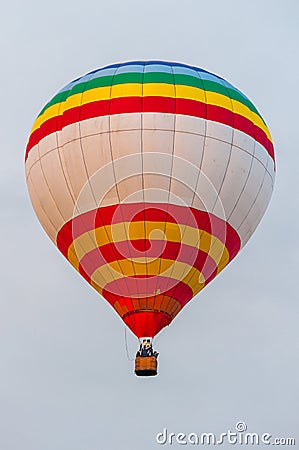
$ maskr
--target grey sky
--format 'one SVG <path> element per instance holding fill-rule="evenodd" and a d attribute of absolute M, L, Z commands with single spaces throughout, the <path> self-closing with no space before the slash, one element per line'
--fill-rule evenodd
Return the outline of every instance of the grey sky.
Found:
<path fill-rule="evenodd" d="M 299 246 L 298 179 L 298 31 L 299 7 L 297 1 L 190 1 L 89 1 L 78 3 L 66 1 L 39 2 L 18 0 L 2 4 L 1 45 L 2 126 L 1 211 L 0 388 L 0 450 L 90 450 L 113 449 L 148 450 L 162 447 L 155 442 L 155 435 L 165 427 L 176 433 L 225 432 L 241 420 L 247 423 L 248 431 L 272 434 L 277 437 L 295 437 L 299 447 L 298 390 L 299 369 L 298 308 L 298 250 Z M 157 347 L 160 352 L 159 376 L 154 379 L 137 379 L 133 374 L 133 363 L 127 361 L 124 343 L 124 325 L 111 308 L 69 265 L 50 242 L 34 215 L 26 189 L 23 164 L 26 141 L 36 114 L 58 89 L 74 78 L 102 65 L 132 59 L 165 59 L 193 64 L 221 75 L 248 95 L 264 116 L 274 139 L 278 168 L 274 194 L 268 210 L 254 237 L 231 265 L 181 312 L 172 325 L 157 338 Z M 137 342 L 128 335 L 130 355 L 134 354 Z"/>

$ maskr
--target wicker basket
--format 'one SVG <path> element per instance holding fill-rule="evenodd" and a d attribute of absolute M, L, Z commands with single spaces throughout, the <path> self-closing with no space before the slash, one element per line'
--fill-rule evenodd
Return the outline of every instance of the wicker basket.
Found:
<path fill-rule="evenodd" d="M 153 376 L 157 375 L 157 358 L 153 356 L 144 357 L 138 356 L 137 356 L 135 360 L 135 374 L 138 376 Z"/>

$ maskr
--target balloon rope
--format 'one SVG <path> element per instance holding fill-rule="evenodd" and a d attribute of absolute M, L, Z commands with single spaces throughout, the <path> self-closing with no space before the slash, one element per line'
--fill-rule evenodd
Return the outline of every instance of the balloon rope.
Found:
<path fill-rule="evenodd" d="M 134 361 L 135 357 L 131 358 L 130 357 L 128 349 L 127 334 L 127 329 L 126 327 L 124 328 L 125 334 L 124 333 L 125 341 L 125 346 L 127 358 L 130 361 Z"/>

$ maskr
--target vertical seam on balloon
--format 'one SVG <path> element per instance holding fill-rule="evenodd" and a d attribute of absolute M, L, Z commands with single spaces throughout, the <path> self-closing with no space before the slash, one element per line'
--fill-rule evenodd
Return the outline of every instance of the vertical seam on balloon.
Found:
<path fill-rule="evenodd" d="M 237 231 L 239 230 L 249 215 L 252 209 L 256 203 L 257 199 L 258 198 L 263 186 L 265 178 L 267 173 L 267 169 L 265 169 L 263 178 L 259 188 L 258 192 L 255 197 L 248 212 L 237 229 Z M 269 163 L 269 158 L 268 161 Z M 268 164 L 267 165 L 268 167 Z"/>
<path fill-rule="evenodd" d="M 53 195 L 50 189 L 49 185 L 45 176 L 43 168 L 41 162 L 42 158 L 40 158 L 39 161 L 42 174 L 49 193 L 51 197 L 54 204 L 55 204 L 56 208 L 63 220 L 63 221 L 65 225 L 66 221 L 60 210 L 60 209 L 56 203 Z M 44 213 L 48 220 L 53 226 L 55 230 L 56 234 L 55 239 L 55 244 L 56 244 L 59 231 L 55 225 L 53 223 L 49 217 L 49 216 L 44 208 L 43 209 L 42 203 L 39 198 L 39 196 L 37 196 L 39 203 Z M 81 250 L 84 250 L 80 243 L 79 243 Z M 63 238 L 62 241 L 66 244 L 65 240 Z M 33 188 L 34 186 L 33 182 L 32 184 Z M 36 192 L 36 189 L 34 187 L 35 192 Z"/>
<path fill-rule="evenodd" d="M 55 201 L 49 185 L 46 177 L 44 171 L 42 164 L 42 158 L 39 159 L 39 160 L 41 172 L 46 186 L 50 195 L 51 198 L 57 210 L 63 221 L 64 224 L 66 221 L 63 215 Z M 57 232 L 58 234 L 58 229 Z M 47 216 L 48 218 L 48 215 Z M 56 230 L 56 227 L 55 228 Z"/>
<path fill-rule="evenodd" d="M 109 134 L 108 132 L 109 140 L 109 145 L 111 160 L 112 167 L 115 185 L 115 188 L 117 193 L 118 199 L 118 203 L 121 215 L 123 218 L 122 210 L 120 202 L 120 198 L 118 189 L 114 164 L 112 145 L 111 132 L 112 134 L 111 127 L 111 108 L 112 94 L 113 82 L 116 74 L 119 68 L 119 64 L 115 70 L 112 77 L 111 82 L 110 89 L 110 93 L 109 108 L 108 112 Z M 132 300 L 130 296 L 129 287 L 126 278 L 127 278 L 123 271 L 120 263 L 118 259 L 116 258 L 118 264 L 120 268 L 120 270 L 123 275 L 124 282 L 127 288 L 128 296 L 130 298 L 131 302 L 132 309 L 134 309 Z M 123 219 L 123 224 L 125 232 L 125 234 L 128 238 L 125 226 L 124 224 L 124 220 Z M 133 267 L 133 271 L 135 272 L 135 268 L 134 267 L 131 258 L 131 263 Z M 130 250 L 130 245 L 129 240 L 128 241 L 128 247 Z"/>
<path fill-rule="evenodd" d="M 37 146 L 37 150 L 39 157 L 39 161 L 41 172 L 48 190 L 53 202 L 54 203 L 57 210 L 63 220 L 63 223 L 67 222 L 66 221 L 63 215 L 55 201 L 51 191 L 49 187 L 49 185 L 46 179 L 45 174 L 43 169 L 42 160 L 40 153 L 40 142 L 38 142 Z M 61 105 L 60 105 L 58 113 L 56 120 L 56 127 L 55 136 L 57 148 L 57 152 L 59 156 L 58 134 L 57 129 L 59 113 L 61 108 Z M 50 220 L 48 215 L 45 211 L 46 217 Z M 57 239 L 57 235 L 59 230 L 56 230 L 56 237 Z M 67 97 L 67 96 L 64 100 L 65 101 Z"/>
<path fill-rule="evenodd" d="M 66 176 L 64 168 L 62 163 L 62 159 L 61 150 L 63 150 L 63 145 L 59 147 L 58 138 L 58 133 L 62 134 L 61 135 L 61 139 L 62 139 L 63 129 L 63 127 L 60 132 L 56 131 L 56 140 L 58 152 L 58 155 L 60 163 L 61 168 L 69 194 L 73 201 L 73 207 L 78 211 L 76 204 L 76 201 L 72 187 L 72 186 L 69 185 L 69 182 Z M 58 117 L 60 116 L 61 106 L 62 108 L 62 104 L 61 102 L 57 116 L 57 122 L 56 122 L 58 125 Z M 66 101 L 69 95 L 70 90 L 69 90 L 64 100 L 64 102 Z M 60 121 L 61 119 L 62 121 L 62 115 L 61 117 Z"/>
<path fill-rule="evenodd" d="M 81 121 L 81 109 L 80 107 L 79 114 L 79 122 L 78 120 L 79 126 L 79 130 L 80 144 L 83 161 L 87 177 L 87 180 L 90 187 L 91 191 L 95 204 L 96 209 L 98 209 L 98 205 L 97 204 L 96 199 L 90 180 L 84 156 L 83 148 L 81 138 L 81 125 L 80 127 Z M 109 272 L 112 276 L 112 277 L 115 282 L 114 269 L 109 266 Z M 115 260 L 117 263 L 122 273 L 122 271 L 121 266 L 116 256 L 116 254 L 113 247 L 113 252 L 115 256 Z M 103 223 L 104 227 L 105 233 L 107 237 L 108 241 L 109 239 L 107 231 L 106 227 Z M 85 89 L 82 93 L 81 100 L 81 104 L 82 106 L 83 95 L 85 91 Z M 90 80 L 90 79 L 85 80 L 85 87 Z M 98 247 L 97 242 L 95 242 L 95 246 Z M 113 81 L 114 74 L 111 80 L 112 83 Z M 108 134 L 110 138 L 110 136 L 111 130 Z M 107 281 L 106 279 L 106 283 L 107 285 Z M 105 286 L 103 286 L 104 290 Z"/>
<path fill-rule="evenodd" d="M 138 291 L 138 284 L 136 276 L 135 264 L 132 256 L 131 249 L 130 230 L 130 226 L 128 227 L 128 231 L 125 225 L 125 222 L 122 208 L 118 189 L 117 187 L 116 176 L 114 169 L 114 165 L 112 145 L 111 136 L 111 116 L 109 113 L 109 130 L 110 128 L 109 138 L 113 168 L 115 181 L 116 185 L 116 189 L 119 201 L 119 208 L 120 214 L 122 218 L 123 225 L 126 238 L 128 247 L 128 254 L 129 258 L 125 257 L 127 261 L 129 259 L 132 266 L 136 288 L 137 293 Z M 128 290 L 128 298 L 130 298 L 131 303 L 132 311 L 135 310 L 133 303 L 132 298 L 129 291 L 129 285 L 126 283 Z M 114 73 L 113 77 L 113 81 L 114 79 L 120 66 L 119 66 Z M 111 88 L 111 92 L 110 97 L 112 97 L 112 90 L 113 82 L 112 80 Z M 123 180 L 123 181 L 127 181 L 128 177 Z M 127 278 L 125 274 L 124 273 L 124 277 Z"/>
<path fill-rule="evenodd" d="M 199 238 L 198 245 L 200 244 L 200 240 L 202 233 L 205 229 L 207 222 L 208 224 L 208 219 L 203 227 L 202 225 L 202 230 Z M 203 155 L 200 168 L 200 173 L 201 171 L 201 169 L 204 155 L 204 151 L 206 139 L 205 140 L 203 150 Z M 210 254 L 210 252 L 215 244 L 215 240 L 210 247 L 209 250 L 208 254 Z M 199 288 L 197 293 L 204 287 L 206 283 L 206 278 L 203 286 Z M 195 275 L 194 275 L 190 278 L 189 282 L 190 284 L 193 279 Z M 196 189 L 195 187 L 194 193 L 196 193 L 197 186 L 198 182 L 198 180 L 197 179 Z M 217 201 L 217 199 L 216 200 L 213 207 L 211 212 L 213 212 L 213 210 Z M 232 117 L 233 119 L 232 121 L 234 125 L 234 122 L 233 111 L 232 112 Z M 215 258 L 218 259 L 221 254 L 221 253 Z M 201 79 L 201 77 L 199 73 L 197 72 L 200 79 Z M 231 102 L 231 106 L 232 104 L 232 102 L 230 96 L 229 97 Z M 231 151 L 232 149 L 232 142 L 231 144 Z M 217 198 L 219 197 L 219 193 L 218 192 L 218 196 Z M 206 105 L 207 103 L 207 98 L 206 100 Z M 225 177 L 225 175 L 223 179 L 224 181 Z M 212 236 L 214 235 L 211 232 Z M 234 127 L 232 127 L 233 129 L 234 131 Z M 223 85 L 222 81 L 221 82 Z M 233 105 L 232 108 L 233 109 Z"/>
<path fill-rule="evenodd" d="M 250 166 L 248 174 L 246 180 L 239 196 L 230 214 L 229 215 L 228 220 L 230 219 L 237 206 L 242 195 L 246 187 L 252 168 L 253 164 L 253 160 L 255 156 L 256 148 L 256 142 L 257 144 L 256 137 L 256 133 L 257 129 L 255 125 L 256 124 L 253 124 L 254 130 L 254 145 L 252 157 Z M 269 158 L 267 158 L 267 163 L 269 160 Z"/>
<path fill-rule="evenodd" d="M 257 127 L 253 123 L 254 129 L 254 147 L 253 151 L 252 158 L 248 174 L 242 190 L 228 218 L 228 220 L 230 219 L 236 208 L 245 189 L 249 179 L 253 164 L 253 160 L 255 159 L 256 148 L 257 140 L 256 142 L 256 137 Z M 241 224 L 237 229 L 238 231 L 241 226 L 248 216 L 253 205 L 252 206 L 246 215 Z M 267 165 L 265 168 L 266 171 L 268 166 L 269 160 L 269 155 L 267 158 Z M 265 173 L 263 179 L 264 182 L 265 177 Z M 258 196 L 258 194 L 255 200 L 256 201 Z M 261 185 L 260 190 L 262 187 Z"/>
<path fill-rule="evenodd" d="M 251 156 L 251 161 L 248 173 L 246 179 L 239 195 L 232 210 L 229 215 L 227 219 L 228 222 L 230 219 L 237 207 L 241 197 L 243 193 L 244 192 L 248 182 L 252 169 L 254 159 L 257 159 L 255 158 L 254 158 L 256 143 L 256 141 L 254 141 L 254 146 L 253 153 Z M 264 167 L 264 166 L 262 163 L 261 165 Z M 246 152 L 247 154 L 249 153 L 247 152 Z"/>
<path fill-rule="evenodd" d="M 64 224 L 66 221 L 60 209 L 55 201 L 49 185 L 44 172 L 43 167 L 41 162 L 42 158 L 39 159 L 39 160 L 41 172 L 44 179 L 44 181 L 48 189 L 48 191 L 56 208 L 62 219 Z M 52 221 L 50 219 L 44 208 L 42 207 L 42 208 L 45 213 L 45 214 L 49 221 L 51 223 L 54 225 Z M 56 232 L 55 241 L 57 240 L 58 233 L 59 231 L 55 225 L 54 228 Z M 41 201 L 39 200 L 40 205 L 42 206 L 42 205 Z"/>
<path fill-rule="evenodd" d="M 62 127 L 61 131 L 57 131 L 58 121 L 60 116 L 60 120 L 62 120 L 62 116 L 60 114 L 62 106 L 67 100 L 70 94 L 71 90 L 71 88 L 68 92 L 67 90 L 64 99 L 63 97 L 63 102 L 60 104 L 56 118 L 56 129 L 55 133 L 56 147 L 58 157 L 61 170 L 66 184 L 67 190 L 73 202 L 73 208 L 77 210 L 76 204 L 75 197 L 71 191 L 69 183 L 66 177 L 61 157 L 61 151 L 63 148 L 63 143 L 61 148 L 61 146 L 59 146 L 58 137 L 58 133 L 60 133 L 62 139 L 63 127 Z M 84 250 L 81 244 L 79 245 L 82 251 Z M 56 240 L 57 242 L 57 238 L 59 230 L 58 231 L 56 235 Z M 64 239 L 61 240 L 65 243 Z"/>
<path fill-rule="evenodd" d="M 174 71 L 172 65 L 170 64 L 171 73 L 172 73 L 174 92 L 174 102 L 173 125 L 173 135 L 172 152 L 171 167 L 169 177 L 168 200 L 166 206 L 166 211 L 164 228 L 163 241 L 167 243 L 167 239 L 165 240 L 166 230 L 167 219 L 168 215 L 170 198 L 171 184 L 173 171 L 174 157 L 175 142 L 176 128 L 176 118 L 177 104 L 176 85 Z M 167 293 L 170 280 L 170 276 L 169 274 L 167 283 L 163 293 L 162 294 L 162 303 L 165 297 L 165 291 Z M 162 258 L 160 258 L 159 268 L 158 272 L 160 276 L 162 262 Z M 165 304 L 164 310 L 167 310 L 170 300 L 168 295 L 168 300 L 166 306 Z M 171 276 L 173 272 L 176 259 L 173 262 L 171 270 Z M 158 289 L 158 283 L 159 279 L 157 276 L 157 288 L 156 293 Z"/>
<path fill-rule="evenodd" d="M 68 190 L 73 200 L 74 204 L 74 211 L 76 210 L 80 218 L 80 222 L 84 224 L 84 218 L 80 215 L 81 211 L 79 210 L 76 197 L 75 197 L 73 188 L 69 174 L 68 175 L 68 180 L 67 180 L 63 166 L 62 161 L 62 157 L 64 158 L 64 154 L 60 154 L 59 148 L 64 149 L 63 134 L 63 116 L 64 112 L 62 112 L 61 119 L 62 123 L 61 130 L 61 136 L 62 146 L 58 148 L 58 136 L 56 132 L 56 138 L 58 150 L 60 164 L 64 178 L 66 182 Z M 93 236 L 89 233 L 88 232 L 88 237 L 92 243 L 96 244 L 96 243 Z M 68 98 L 71 94 L 73 87 L 74 89 L 74 84 L 70 90 L 69 90 L 64 102 L 67 101 Z M 67 165 L 65 159 L 64 159 L 65 165 L 65 169 L 67 170 Z M 80 246 L 81 250 L 85 250 L 84 249 L 80 243 Z M 59 109 L 59 113 L 60 113 L 61 107 L 60 105 Z M 83 92 L 81 95 L 81 100 L 82 98 Z M 79 267 L 78 266 L 78 271 L 80 271 Z M 83 267 L 83 271 L 86 273 L 84 269 Z M 71 191 L 71 189 L 73 194 L 72 196 Z M 58 120 L 58 116 L 57 116 L 57 122 Z M 88 259 L 90 259 L 89 256 Z"/>
<path fill-rule="evenodd" d="M 145 193 L 144 188 L 145 184 L 144 175 L 144 143 L 143 136 L 144 126 L 143 128 L 144 122 L 144 114 L 143 110 L 144 98 L 143 93 L 144 95 L 144 81 L 146 65 L 143 64 L 142 74 L 141 87 L 141 114 L 140 118 L 141 122 L 140 136 L 141 154 L 141 181 L 143 208 L 143 217 L 144 239 L 144 253 L 146 253 L 146 223 L 145 200 Z M 148 275 L 147 258 L 145 255 L 145 265 L 146 275 L 145 282 L 146 290 L 145 288 L 146 293 L 145 302 L 147 308 L 148 302 L 147 298 L 148 288 L 148 279 L 147 281 Z M 138 282 L 136 282 L 138 295 L 139 295 Z M 135 315 L 134 318 L 135 321 Z"/>
<path fill-rule="evenodd" d="M 211 212 L 214 213 L 214 209 L 218 201 L 219 202 L 220 201 L 222 207 L 222 203 L 220 198 L 220 194 L 224 184 L 228 171 L 232 155 L 234 136 L 235 132 L 234 121 L 234 109 L 232 99 L 230 93 L 230 91 L 222 80 L 220 80 L 220 85 L 221 83 L 227 93 L 227 97 L 229 98 L 231 106 L 232 120 L 232 135 L 231 140 L 230 147 L 229 155 L 225 171 L 224 172 L 223 178 L 217 193 L 217 197 L 213 206 Z M 215 243 L 215 242 L 211 245 L 210 249 L 211 251 Z M 228 220 L 225 215 L 224 219 L 227 223 Z M 217 254 L 217 260 L 222 254 L 221 252 L 218 256 Z M 224 210 L 224 214 L 226 215 L 226 213 Z"/>
<path fill-rule="evenodd" d="M 37 195 L 37 191 L 34 184 L 32 180 L 31 174 L 29 172 L 28 179 L 30 178 L 31 182 L 31 186 L 34 191 L 39 204 L 41 208 L 49 222 L 52 226 L 57 234 L 56 226 L 54 224 L 47 214 L 44 208 L 39 196 Z"/>
<path fill-rule="evenodd" d="M 196 191 L 198 186 L 203 160 L 207 137 L 207 98 L 204 83 L 200 75 L 199 71 L 195 71 L 195 72 L 201 83 L 203 87 L 203 90 L 205 98 L 205 123 L 204 121 L 205 127 L 204 138 L 203 143 L 201 160 L 198 169 L 198 173 L 196 181 L 192 198 L 190 204 L 190 208 L 192 208 L 193 203 L 196 195 Z M 204 226 L 201 227 L 197 244 L 197 248 L 199 245 L 199 250 L 200 248 L 200 240 L 203 233 L 205 227 L 208 222 L 208 218 Z M 186 264 L 184 272 L 182 273 L 181 280 L 182 280 L 189 274 L 187 273 L 186 275 L 186 270 L 188 270 L 187 264 Z M 186 226 L 184 226 L 182 237 L 183 238 L 186 231 Z M 186 290 L 188 288 L 183 288 L 182 293 L 183 294 Z M 188 218 L 188 224 L 189 222 L 190 218 L 189 220 Z M 192 211 L 191 209 L 189 210 Z"/>
<path fill-rule="evenodd" d="M 229 155 L 228 159 L 222 180 L 217 194 L 217 197 L 211 211 L 213 214 L 215 206 L 220 199 L 220 194 L 223 187 L 226 176 L 228 172 L 228 167 L 229 167 L 232 154 L 233 143 L 234 137 L 234 110 L 232 101 L 229 90 L 227 88 L 223 82 L 222 84 L 223 86 L 226 90 L 228 94 L 227 95 L 230 101 L 231 106 L 232 120 L 232 126 L 231 124 L 232 132 L 231 143 L 227 143 L 230 145 Z M 225 219 L 226 221 L 226 216 Z"/>
<path fill-rule="evenodd" d="M 64 223 L 66 222 L 66 220 L 60 209 L 54 199 L 53 194 L 51 190 L 43 168 L 42 161 L 43 158 L 40 157 L 39 147 L 39 143 L 38 145 L 38 150 L 40 167 L 43 179 L 47 188 L 51 198 L 56 208 Z"/>
<path fill-rule="evenodd" d="M 256 203 L 264 185 L 266 176 L 267 174 L 267 170 L 265 170 L 264 176 L 258 193 L 254 200 L 248 213 L 242 222 L 242 223 L 238 229 L 241 228 L 241 227 L 251 212 Z M 244 237 L 243 241 L 247 241 L 246 240 L 248 234 L 249 236 L 247 240 L 250 238 L 253 233 L 253 231 L 251 227 L 248 232 L 244 235 Z M 261 215 L 257 215 L 258 219 L 257 221 L 254 229 L 256 228 L 262 217 Z"/>
<path fill-rule="evenodd" d="M 71 89 L 66 92 L 66 96 L 63 102 L 64 103 L 60 103 L 59 110 L 57 115 L 56 128 L 58 124 L 58 119 L 60 116 L 61 124 L 61 130 L 58 132 L 56 132 L 56 139 L 58 151 L 59 158 L 62 171 L 67 187 L 67 188 L 72 199 L 74 204 L 74 208 L 79 214 L 80 212 L 77 207 L 76 198 L 74 194 L 74 190 L 68 173 L 68 178 L 66 176 L 65 171 L 63 167 L 62 160 L 62 156 L 64 160 L 64 164 L 66 162 L 64 157 L 61 153 L 59 149 L 63 150 L 64 148 L 63 137 L 63 128 L 64 130 L 63 123 L 62 124 L 63 119 L 64 111 L 60 114 L 62 107 L 65 103 L 69 97 L 74 86 L 72 86 Z M 58 133 L 60 133 L 61 137 L 61 146 L 59 146 L 58 137 Z M 66 171 L 68 172 L 66 164 L 65 165 Z"/>
<path fill-rule="evenodd" d="M 75 197 L 74 192 L 72 194 L 73 188 L 71 183 L 71 179 L 68 175 L 68 180 L 67 180 L 63 166 L 62 161 L 62 156 L 64 159 L 64 155 L 59 153 L 59 157 L 60 163 L 64 177 L 66 182 L 67 188 L 73 200 L 74 204 L 74 211 L 76 210 L 77 211 L 80 222 L 84 224 L 84 217 L 80 214 L 81 212 L 78 207 L 77 201 Z M 62 149 L 64 148 L 63 137 L 63 131 L 64 127 L 62 125 L 61 129 Z M 90 241 L 96 245 L 97 245 L 90 233 L 88 233 L 88 237 Z M 66 101 L 68 97 L 69 97 L 74 86 L 72 86 L 72 89 L 68 91 L 68 94 L 65 100 Z M 80 243 L 79 246 L 80 247 L 83 252 L 85 250 L 84 249 Z M 80 265 L 79 266 L 77 270 L 80 272 Z M 92 285 L 92 280 L 90 280 L 89 284 Z M 67 166 L 65 163 L 65 168 L 67 171 Z M 62 114 L 61 119 L 62 121 L 63 115 L 63 114 Z M 86 273 L 84 269 L 85 268 L 82 268 L 85 273 Z M 57 147 L 58 145 L 58 139 L 57 141 Z M 89 256 L 88 258 L 90 260 L 91 260 Z M 60 113 L 60 108 L 59 111 Z M 80 260 L 79 263 L 80 264 Z"/>
<path fill-rule="evenodd" d="M 230 99 L 232 116 L 232 137 L 230 145 L 230 153 L 225 172 L 222 181 L 221 185 L 219 191 L 218 189 L 217 197 L 213 206 L 211 209 L 211 213 L 213 214 L 214 209 L 217 202 L 220 198 L 220 195 L 219 195 L 223 185 L 227 172 L 229 164 L 231 157 L 233 144 L 234 128 L 234 117 L 232 100 L 230 96 L 230 92 L 222 81 L 221 79 L 220 82 L 226 90 L 228 93 L 227 97 Z M 209 255 L 215 245 L 215 242 L 216 241 L 212 242 L 210 247 L 209 250 Z M 217 262 L 218 258 L 222 255 L 223 251 L 222 249 L 219 254 L 219 255 L 216 256 L 216 262 L 217 266 L 218 266 Z M 190 281 L 191 283 L 191 281 L 193 277 L 191 277 Z M 228 141 L 224 141 L 222 142 L 226 142 Z M 226 219 L 225 217 L 225 221 L 227 221 Z M 206 224 L 205 226 L 202 228 L 205 228 Z"/>
<path fill-rule="evenodd" d="M 80 99 L 80 106 L 78 114 L 78 120 L 79 142 L 81 153 L 84 168 L 86 175 L 87 180 L 87 184 L 88 184 L 94 201 L 95 209 L 99 208 L 98 207 L 93 189 L 90 181 L 90 177 L 87 168 L 87 166 L 83 150 L 82 139 L 81 124 L 82 106 L 84 93 L 86 92 L 86 88 L 90 79 L 91 75 L 87 75 L 85 80 L 83 84 Z M 95 247 L 98 247 L 93 230 L 90 234 L 90 238 L 94 243 Z M 111 271 L 109 265 L 109 272 L 114 280 L 114 274 L 112 269 Z M 102 276 L 106 286 L 107 280 Z M 91 283 L 95 283 L 90 276 Z M 82 188 L 85 189 L 86 186 L 86 182 Z M 98 286 L 104 290 L 104 286 Z M 80 199 L 81 190 L 78 197 Z M 104 225 L 105 231 L 106 233 L 106 229 Z M 83 269 L 84 271 L 84 266 Z"/>
<path fill-rule="evenodd" d="M 249 170 L 247 176 L 240 194 L 232 210 L 227 219 L 227 221 L 229 221 L 238 204 L 241 197 L 245 189 L 249 179 L 253 164 L 253 161 L 256 149 L 256 132 L 257 128 L 256 128 L 255 124 L 253 124 L 254 128 L 254 143 L 253 152 L 251 155 L 251 162 Z"/>

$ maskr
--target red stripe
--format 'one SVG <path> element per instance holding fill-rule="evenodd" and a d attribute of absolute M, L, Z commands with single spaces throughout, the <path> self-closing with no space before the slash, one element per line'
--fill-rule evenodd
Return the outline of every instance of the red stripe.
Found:
<path fill-rule="evenodd" d="M 136 203 L 138 204 L 127 204 L 115 205 L 99 208 L 85 213 L 72 219 L 63 226 L 59 232 L 57 238 L 57 245 L 61 252 L 67 257 L 69 247 L 76 238 L 89 231 L 93 231 L 98 228 L 107 225 L 125 222 L 144 221 L 153 222 L 160 221 L 165 222 L 165 217 L 168 222 L 191 226 L 207 232 L 218 238 L 227 248 L 231 259 L 237 254 L 240 248 L 240 239 L 237 233 L 228 223 L 212 214 L 192 208 L 188 207 L 170 204 Z"/>
<path fill-rule="evenodd" d="M 34 131 L 30 136 L 27 146 L 25 160 L 27 159 L 30 149 L 40 141 L 44 137 L 56 131 L 60 131 L 64 127 L 78 121 L 102 116 L 125 113 L 150 112 L 157 112 L 187 115 L 206 119 L 225 124 L 233 127 L 251 136 L 264 146 L 270 156 L 274 159 L 274 150 L 272 142 L 269 140 L 265 132 L 255 125 L 248 119 L 225 108 L 208 104 L 194 100 L 153 96 L 154 97 L 135 97 L 117 98 L 109 100 L 100 100 L 75 107 L 66 111 L 60 116 L 49 119 L 42 124 L 40 128 Z"/>
<path fill-rule="evenodd" d="M 107 284 L 102 293 L 103 297 L 113 306 L 116 298 L 123 304 L 133 305 L 132 304 L 132 299 L 136 298 L 140 298 L 140 295 L 144 295 L 144 298 L 151 296 L 150 295 L 154 296 L 158 289 L 160 289 L 160 293 L 173 298 L 179 302 L 182 306 L 185 306 L 187 302 L 191 300 L 193 296 L 193 291 L 188 285 L 181 281 L 177 281 L 174 287 L 169 288 L 170 283 L 174 280 L 161 276 L 150 277 L 144 276 L 135 277 L 128 277 L 115 280 Z M 138 279 L 138 285 L 136 282 Z M 131 310 L 132 306 L 129 307 Z"/>
<path fill-rule="evenodd" d="M 80 273 L 87 275 L 91 277 L 95 270 L 103 266 L 112 262 L 125 260 L 133 258 L 148 257 L 153 259 L 160 258 L 168 260 L 182 262 L 194 267 L 204 274 L 205 279 L 211 276 L 217 269 L 217 265 L 211 256 L 195 247 L 183 244 L 173 242 L 140 240 L 139 243 L 149 242 L 152 246 L 148 252 L 140 252 L 130 246 L 128 241 L 122 242 L 116 244 L 110 243 L 94 249 L 89 252 L 81 259 L 79 269 Z M 137 265 L 142 263 L 132 261 L 133 268 L 137 269 Z"/>
<path fill-rule="evenodd" d="M 124 316 L 123 319 L 125 323 L 132 331 L 138 338 L 147 337 L 153 337 L 157 335 L 164 327 L 170 325 L 172 318 L 167 314 L 163 312 L 151 311 L 136 311 L 138 312 L 129 313 Z"/>

